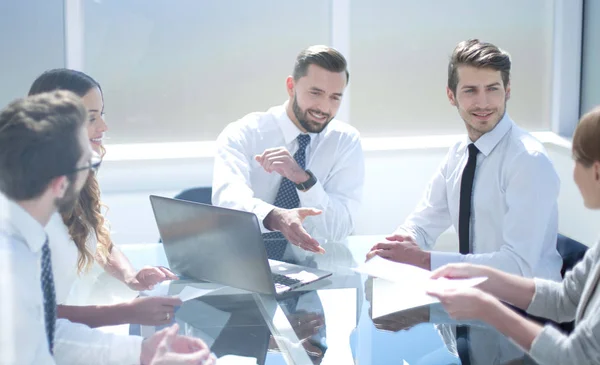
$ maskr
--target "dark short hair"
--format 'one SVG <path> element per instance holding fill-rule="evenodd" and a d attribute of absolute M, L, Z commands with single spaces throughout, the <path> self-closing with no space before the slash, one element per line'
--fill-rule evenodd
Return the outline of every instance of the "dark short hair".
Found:
<path fill-rule="evenodd" d="M 307 48 L 300 52 L 296 59 L 293 74 L 294 81 L 306 76 L 308 68 L 312 63 L 328 71 L 338 73 L 345 72 L 347 78 L 346 83 L 349 83 L 349 73 L 347 69 L 347 61 L 341 53 L 335 49 L 324 45 L 315 45 Z"/>
<path fill-rule="evenodd" d="M 29 90 L 28 95 L 33 95 L 56 90 L 67 90 L 72 92 L 81 97 L 85 96 L 90 90 L 96 87 L 101 90 L 100 84 L 90 76 L 80 71 L 64 68 L 58 68 L 46 71 L 36 78 Z"/>
<path fill-rule="evenodd" d="M 458 83 L 458 66 L 469 66 L 479 68 L 489 68 L 498 71 L 500 71 L 504 86 L 506 88 L 510 80 L 511 59 L 509 54 L 505 51 L 490 43 L 482 42 L 477 39 L 470 39 L 459 43 L 455 48 L 451 56 L 448 67 L 448 88 L 455 94 Z"/>
<path fill-rule="evenodd" d="M 41 195 L 55 177 L 66 175 L 71 177 L 83 153 L 78 135 L 87 118 L 87 112 L 80 98 L 70 91 L 54 91 L 16 100 L 0 111 L 0 190 L 10 199 L 19 201 L 32 199 Z"/>

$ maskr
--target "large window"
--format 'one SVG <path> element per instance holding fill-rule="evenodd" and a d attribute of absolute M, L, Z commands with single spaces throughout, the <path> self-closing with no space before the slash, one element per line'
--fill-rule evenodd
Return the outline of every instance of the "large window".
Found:
<path fill-rule="evenodd" d="M 507 107 L 511 117 L 520 125 L 530 130 L 545 130 L 550 128 L 553 25 L 553 2 L 545 0 L 511 0 L 497 1 L 463 0 L 447 1 L 437 0 L 401 1 L 395 0 L 351 0 L 351 44 L 352 78 L 351 123 L 367 136 L 414 135 L 464 133 L 464 128 L 455 109 L 448 102 L 445 89 L 447 81 L 447 63 L 452 50 L 459 41 L 471 38 L 492 42 L 510 53 L 513 61 L 512 78 L 512 96 Z"/>
<path fill-rule="evenodd" d="M 25 96 L 34 79 L 45 70 L 65 66 L 65 48 L 63 0 L 0 0 L 0 108 L 17 98 Z"/>
<path fill-rule="evenodd" d="M 600 2 L 596 0 L 585 0 L 584 5 L 583 32 L 582 67 L 581 80 L 581 114 L 586 113 L 596 106 L 600 106 L 600 24 L 598 20 L 600 16 Z"/>
<path fill-rule="evenodd" d="M 250 112 L 263 111 L 286 100 L 285 79 L 292 71 L 295 58 L 302 49 L 312 44 L 328 44 L 330 32 L 330 2 L 321 0 L 284 1 L 274 0 L 229 0 L 209 1 L 187 0 L 113 0 L 95 1 L 84 1 L 84 70 L 101 82 L 104 90 L 110 143 L 213 140 L 226 125 Z"/>
<path fill-rule="evenodd" d="M 507 109 L 517 123 L 530 130 L 550 130 L 552 89 L 554 0 L 507 0 L 494 2 L 475 0 L 314 0 L 292 1 L 270 0 L 175 0 L 34 0 L 34 7 L 17 0 L 0 1 L 1 29 L 0 45 L 3 49 L 0 100 L 3 104 L 25 93 L 32 80 L 44 70 L 65 65 L 65 54 L 76 61 L 67 63 L 88 73 L 102 84 L 105 94 L 109 144 L 214 140 L 225 125 L 251 112 L 265 110 L 286 100 L 285 79 L 292 71 L 294 59 L 300 50 L 312 44 L 330 44 L 342 40 L 341 48 L 349 59 L 351 71 L 349 109 L 345 114 L 365 137 L 463 133 L 464 128 L 453 108 L 448 104 L 445 93 L 447 60 L 454 46 L 461 40 L 475 37 L 492 42 L 507 50 L 513 57 L 512 96 Z M 584 92 L 582 108 L 598 99 L 584 70 Z M 76 39 L 65 52 L 65 5 L 78 11 L 68 13 L 67 39 Z M 594 69 L 588 61 L 587 75 L 593 75 Z"/>

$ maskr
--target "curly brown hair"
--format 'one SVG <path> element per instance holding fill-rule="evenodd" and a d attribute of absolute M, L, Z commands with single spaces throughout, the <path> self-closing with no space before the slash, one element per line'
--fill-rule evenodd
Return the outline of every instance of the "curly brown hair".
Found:
<path fill-rule="evenodd" d="M 63 222 L 67 225 L 70 237 L 72 238 L 79 252 L 77 264 L 78 272 L 80 273 L 88 271 L 93 264 L 94 258 L 87 245 L 88 239 L 92 233 L 96 236 L 97 242 L 95 259 L 105 264 L 111 252 L 113 245 L 107 223 L 102 212 L 102 208 L 107 208 L 100 200 L 100 190 L 98 180 L 94 173 L 90 173 L 86 182 L 74 207 L 71 211 L 62 214 Z M 103 147 L 102 156 L 106 152 Z"/>
<path fill-rule="evenodd" d="M 89 270 L 94 260 L 94 256 L 90 251 L 86 244 L 90 235 L 94 234 L 97 239 L 96 254 L 96 260 L 106 263 L 113 247 L 106 221 L 101 211 L 107 207 L 101 203 L 100 197 L 101 193 L 97 179 L 94 173 L 90 173 L 76 204 L 72 211 L 62 214 L 63 222 L 67 225 L 70 236 L 73 240 L 79 252 L 77 265 L 79 273 Z M 88 75 L 82 72 L 69 69 L 62 68 L 46 71 L 35 80 L 27 94 L 32 95 L 59 89 L 72 91 L 80 97 L 85 96 L 91 89 L 98 88 L 102 94 L 100 84 Z M 104 147 L 102 147 L 102 158 L 105 153 Z"/>

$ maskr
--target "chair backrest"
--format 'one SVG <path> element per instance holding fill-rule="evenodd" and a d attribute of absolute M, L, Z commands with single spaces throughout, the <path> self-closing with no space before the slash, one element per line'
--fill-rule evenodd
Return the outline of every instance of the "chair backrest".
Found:
<path fill-rule="evenodd" d="M 197 187 L 193 188 L 187 189 L 181 192 L 174 197 L 176 199 L 212 205 L 212 187 Z M 160 237 L 158 243 L 162 243 L 162 239 Z"/>
<path fill-rule="evenodd" d="M 572 239 L 561 234 L 558 234 L 557 241 L 557 249 L 563 260 L 563 263 L 561 271 L 561 275 L 564 277 L 565 273 L 573 268 L 578 262 L 582 260 L 588 248 L 587 246 L 579 242 Z"/>
<path fill-rule="evenodd" d="M 212 187 L 198 187 L 194 188 L 191 188 L 183 191 L 173 198 L 183 200 L 194 202 L 206 204 L 212 204 Z"/>

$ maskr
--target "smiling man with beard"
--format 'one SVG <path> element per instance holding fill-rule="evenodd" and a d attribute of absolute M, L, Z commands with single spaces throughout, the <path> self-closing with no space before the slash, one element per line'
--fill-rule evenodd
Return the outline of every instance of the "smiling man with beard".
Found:
<path fill-rule="evenodd" d="M 429 184 L 421 201 L 413 212 L 399 228 L 383 242 L 374 245 L 366 258 L 378 255 L 389 260 L 411 264 L 431 271 L 451 262 L 469 262 L 491 266 L 507 272 L 527 277 L 535 276 L 561 281 L 560 271 L 562 260 L 556 248 L 558 219 L 557 204 L 560 183 L 556 172 L 542 144 L 512 121 L 505 109 L 511 93 L 510 80 L 511 59 L 508 54 L 494 45 L 476 40 L 469 40 L 458 43 L 451 57 L 448 69 L 447 95 L 451 105 L 456 107 L 466 126 L 468 137 L 452 146 Z M 453 225 L 459 236 L 459 253 L 427 251 L 433 247 L 438 236 Z"/>
<path fill-rule="evenodd" d="M 216 205 L 255 213 L 259 219 L 269 258 L 283 259 L 288 242 L 311 252 L 324 253 L 319 241 L 341 241 L 352 233 L 361 199 L 364 180 L 364 160 L 358 131 L 347 124 L 335 119 L 349 78 L 346 60 L 337 50 L 324 46 L 310 46 L 298 55 L 292 75 L 285 80 L 289 99 L 282 105 L 274 107 L 265 112 L 252 113 L 227 126 L 218 138 L 214 169 L 212 202 Z"/>

